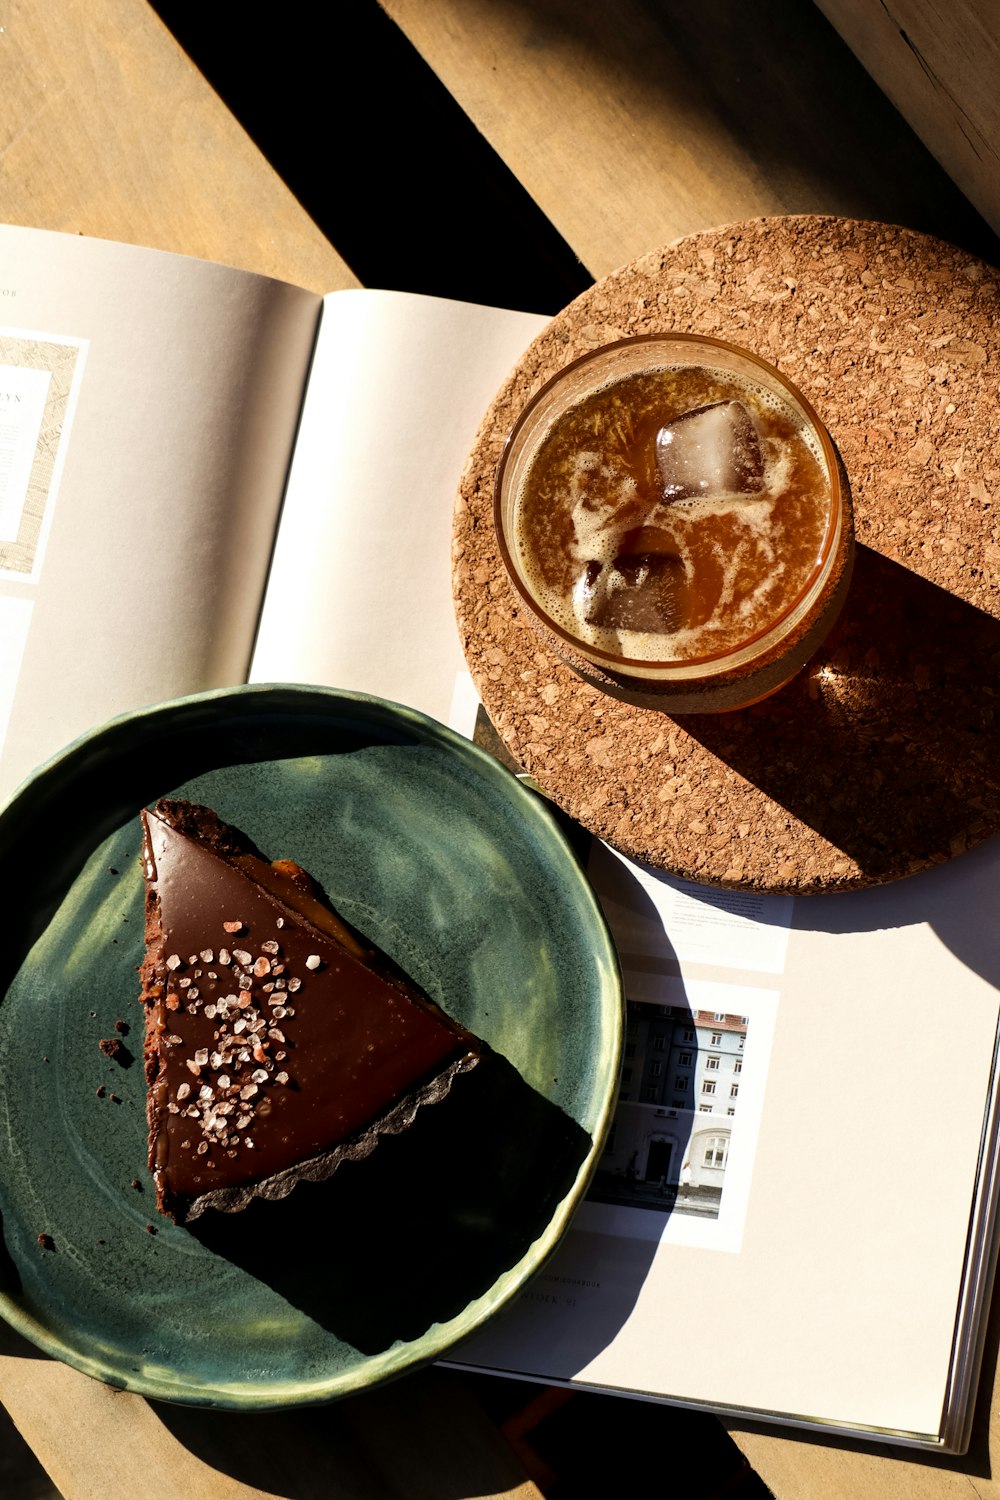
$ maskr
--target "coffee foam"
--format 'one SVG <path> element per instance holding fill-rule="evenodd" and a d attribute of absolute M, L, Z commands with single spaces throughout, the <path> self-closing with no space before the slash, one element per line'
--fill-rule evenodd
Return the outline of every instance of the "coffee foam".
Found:
<path fill-rule="evenodd" d="M 702 372 L 718 382 L 720 399 L 741 399 L 756 423 L 763 459 L 763 486 L 760 491 L 658 502 L 642 518 L 641 524 L 659 529 L 672 542 L 688 583 L 694 575 L 693 546 L 706 522 L 722 518 L 736 525 L 738 536 L 730 552 L 718 544 L 711 549 L 723 577 L 710 618 L 693 626 L 653 633 L 601 628 L 585 619 L 590 597 L 583 578 L 587 563 L 609 564 L 620 554 L 622 538 L 636 526 L 637 483 L 624 464 L 611 462 L 597 451 L 581 451 L 571 467 L 568 496 L 573 533 L 568 549 L 578 580 L 568 596 L 553 590 L 533 567 L 519 524 L 516 529 L 519 556 L 529 588 L 553 621 L 567 633 L 601 651 L 640 660 L 681 660 L 724 652 L 775 620 L 787 605 L 784 527 L 775 517 L 775 504 L 788 488 L 796 462 L 785 441 L 761 430 L 769 415 L 793 423 L 793 442 L 801 442 L 823 476 L 826 472 L 820 441 L 812 426 L 779 396 L 727 371 L 704 367 Z M 754 561 L 761 578 L 748 593 L 740 588 L 740 573 Z M 607 391 L 621 383 L 622 377 L 605 382 L 595 393 Z M 676 420 L 683 412 L 673 412 L 667 420 Z M 624 523 L 618 518 L 633 506 Z M 604 498 L 595 501 L 598 486 Z M 663 366 L 665 372 L 684 367 Z M 530 476 L 530 464 L 521 489 Z"/>

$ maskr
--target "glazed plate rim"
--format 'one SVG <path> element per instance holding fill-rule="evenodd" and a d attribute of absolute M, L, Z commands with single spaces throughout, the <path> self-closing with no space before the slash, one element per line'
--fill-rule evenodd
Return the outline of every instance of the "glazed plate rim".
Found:
<path fill-rule="evenodd" d="M 418 710 L 370 694 L 301 684 L 270 683 L 220 689 L 169 699 L 114 718 L 74 740 L 27 777 L 0 808 L 0 865 L 8 856 L 10 826 L 18 838 L 18 819 L 56 784 L 136 730 L 152 728 L 166 716 L 194 722 L 216 715 L 236 719 L 284 698 L 314 713 L 327 706 L 375 730 L 382 724 L 437 745 L 507 798 L 517 817 L 532 820 L 572 899 L 586 911 L 596 987 L 593 1037 L 604 1074 L 592 1093 L 595 1115 L 589 1150 L 544 1228 L 519 1261 L 500 1275 L 490 1288 L 445 1322 L 432 1322 L 423 1334 L 373 1355 L 360 1353 L 351 1367 L 309 1379 L 225 1380 L 193 1385 L 183 1370 L 151 1367 L 131 1371 L 93 1348 L 90 1334 L 75 1343 L 23 1305 L 18 1296 L 0 1283 L 0 1313 L 9 1325 L 44 1352 L 111 1386 L 177 1404 L 235 1410 L 269 1410 L 320 1404 L 360 1392 L 443 1357 L 516 1295 L 545 1263 L 565 1233 L 592 1176 L 611 1120 L 623 1042 L 624 1002 L 620 962 L 596 896 L 563 833 L 541 797 L 477 745 Z M 237 756 L 220 766 L 241 764 Z"/>

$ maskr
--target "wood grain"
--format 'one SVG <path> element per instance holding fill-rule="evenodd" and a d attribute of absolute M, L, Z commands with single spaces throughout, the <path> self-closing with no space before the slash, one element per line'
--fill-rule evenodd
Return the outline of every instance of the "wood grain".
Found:
<path fill-rule="evenodd" d="M 990 0 L 925 0 L 821 0 L 821 8 L 766 0 L 754 5 L 676 3 L 654 6 L 623 0 L 610 6 L 587 0 L 381 0 L 388 11 L 596 278 L 682 235 L 751 217 L 791 213 L 828 213 L 898 224 L 938 235 L 998 264 L 998 241 L 915 134 L 934 149 L 997 230 L 1000 216 L 931 130 L 927 80 L 907 71 L 913 103 L 886 71 L 921 66 L 890 17 L 932 12 L 933 32 L 912 22 L 907 34 L 983 132 L 988 144 L 968 143 L 971 157 L 983 156 L 986 185 L 1000 193 L 994 161 L 996 127 L 981 122 L 994 104 L 996 8 Z M 930 1459 L 866 1445 L 732 1426 L 732 1434 L 778 1500 L 946 1499 L 951 1496 L 994 1497 L 1000 1489 L 992 1477 L 1000 1465 L 1000 1401 L 992 1355 L 983 1376 L 979 1428 L 969 1457 Z M 941 101 L 952 143 L 969 124 Z M 836 21 L 861 58 L 862 66 L 821 12 Z M 869 87 L 865 69 L 886 88 L 894 103 Z"/>
<path fill-rule="evenodd" d="M 994 260 L 997 251 L 957 191 L 907 132 L 819 12 L 797 0 L 754 5 L 717 0 L 708 25 L 703 2 L 654 6 L 635 0 L 386 0 L 385 6 L 596 277 L 681 234 L 763 214 L 814 212 L 883 219 L 942 235 Z M 0 19 L 0 217 L 14 222 L 114 238 L 216 259 L 324 291 L 356 284 L 354 277 L 147 7 L 131 0 L 9 0 Z M 255 1496 L 499 1494 L 535 1497 L 455 1383 L 442 1386 L 435 1371 L 329 1411 L 264 1421 L 158 1407 L 91 1382 L 0 1329 L 0 1397 L 68 1500 L 115 1494 L 208 1500 Z M 995 26 L 989 1 L 821 0 L 822 8 L 995 227 L 995 108 Z M 780 1500 L 993 1496 L 999 1457 L 992 1365 L 985 1376 L 981 1429 L 971 1458 L 937 1462 L 768 1432 L 733 1430 L 752 1463 Z M 940 114 L 928 111 L 928 83 Z"/>
<path fill-rule="evenodd" d="M 357 280 L 150 9 L 136 0 L 12 0 L 3 8 L 0 49 L 0 217 L 7 222 L 109 238 L 202 257 L 288 280 L 318 292 L 357 285 Z"/>
<path fill-rule="evenodd" d="M 357 286 L 356 279 L 151 11 L 138 0 L 11 0 L 0 18 L 0 217 L 9 222 L 126 241 L 211 259 L 294 282 L 317 292 Z M 458 1378 L 432 1371 L 327 1410 L 254 1416 L 165 1407 L 110 1388 L 41 1354 L 5 1325 L 0 1325 L 0 1399 L 66 1500 L 101 1500 L 110 1495 L 175 1500 L 250 1500 L 255 1497 L 314 1500 L 334 1494 L 346 1500 L 392 1500 L 393 1496 L 505 1495 L 514 1500 L 539 1500 L 539 1492 Z"/>
<path fill-rule="evenodd" d="M 903 122 L 818 10 L 797 0 L 763 0 L 752 6 L 733 0 L 652 5 L 633 0 L 441 0 L 381 0 L 393 18 L 597 279 L 665 242 L 697 230 L 764 215 L 819 212 L 893 223 L 937 234 L 989 259 L 997 248 L 962 196 Z"/>
<path fill-rule="evenodd" d="M 937 159 L 995 230 L 1000 230 L 1000 11 L 994 0 L 880 0 L 817 0 L 820 9 Z"/>

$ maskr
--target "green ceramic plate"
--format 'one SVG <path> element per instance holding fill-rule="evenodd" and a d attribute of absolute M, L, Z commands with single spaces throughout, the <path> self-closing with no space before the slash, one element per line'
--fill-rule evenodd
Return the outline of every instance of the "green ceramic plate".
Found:
<path fill-rule="evenodd" d="M 267 1408 L 319 1402 L 362 1389 L 441 1355 L 509 1299 L 557 1244 L 591 1174 L 607 1126 L 620 1055 L 622 999 L 617 959 L 596 900 L 546 805 L 485 753 L 415 712 L 367 696 L 272 685 L 204 694 L 129 715 L 74 744 L 26 783 L 0 815 L 0 882 L 11 905 L 0 966 L 0 1311 L 39 1347 L 98 1378 L 154 1397 L 231 1408 Z M 158 1216 L 146 1167 L 141 1017 L 135 978 L 144 936 L 138 810 L 168 792 L 207 802 L 273 855 L 293 857 L 320 878 L 335 904 L 497 1054 L 475 1088 L 422 1112 L 413 1128 L 321 1186 L 302 1185 L 282 1204 L 255 1204 L 243 1215 L 208 1214 L 188 1231 Z M 104 1055 L 98 1043 L 117 1034 L 128 1049 L 120 1061 Z"/>

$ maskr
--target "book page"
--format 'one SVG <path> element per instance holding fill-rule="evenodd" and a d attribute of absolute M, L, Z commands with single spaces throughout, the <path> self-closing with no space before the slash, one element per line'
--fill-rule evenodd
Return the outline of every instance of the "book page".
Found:
<path fill-rule="evenodd" d="M 533 315 L 402 293 L 343 290 L 327 298 L 251 671 L 251 681 L 300 681 L 370 693 L 415 707 L 442 721 L 447 718 L 456 676 L 465 666 L 453 612 L 450 568 L 452 513 L 461 473 L 483 415 L 511 368 L 547 320 Z"/>
<path fill-rule="evenodd" d="M 956 1327 L 985 1119 L 995 1085 L 994 1055 L 1000 1012 L 1000 945 L 983 914 L 1000 875 L 1000 843 L 995 840 L 949 864 L 879 890 L 821 898 L 759 897 L 752 917 L 742 902 L 725 917 L 722 894 L 656 874 L 598 845 L 590 870 L 622 956 L 629 1015 L 622 1084 L 614 1124 L 594 1181 L 561 1248 L 515 1303 L 462 1349 L 458 1363 L 548 1381 L 569 1382 L 793 1421 L 931 1439 L 939 1432 L 953 1355 L 975 1331 Z"/>
<path fill-rule="evenodd" d="M 0 226 L 0 800 L 37 765 L 78 735 L 114 715 L 165 698 L 244 680 L 321 301 L 311 293 L 263 277 L 174 255 L 70 235 Z"/>

